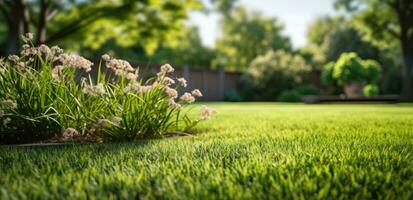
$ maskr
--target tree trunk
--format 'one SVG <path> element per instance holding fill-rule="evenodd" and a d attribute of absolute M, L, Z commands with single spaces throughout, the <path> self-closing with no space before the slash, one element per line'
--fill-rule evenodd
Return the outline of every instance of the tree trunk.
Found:
<path fill-rule="evenodd" d="M 402 72 L 402 101 L 413 101 L 413 93 L 412 86 L 413 88 L 412 80 L 413 58 L 413 34 L 409 32 L 413 30 L 413 23 L 410 18 L 413 18 L 413 13 L 411 13 L 411 7 L 413 7 L 413 3 L 408 0 L 401 0 L 396 2 L 396 4 L 394 4 L 394 8 L 397 14 L 400 27 L 400 40 L 403 59 Z"/>
<path fill-rule="evenodd" d="M 21 11 L 21 20 L 23 27 L 23 31 L 24 33 L 28 33 L 30 32 L 29 27 L 29 11 L 28 11 L 26 3 L 25 4 L 24 0 L 19 0 L 20 7 Z"/>
<path fill-rule="evenodd" d="M 410 47 L 413 42 L 413 41 L 407 41 L 409 40 L 405 41 L 402 41 L 402 49 L 404 65 L 403 64 L 402 71 L 403 85 L 402 96 L 403 100 L 407 101 L 411 101 L 413 100 L 412 79 L 413 57 L 413 48 Z"/>
<path fill-rule="evenodd" d="M 38 40 L 38 44 L 44 44 L 46 41 L 46 29 L 48 14 L 49 1 L 47 0 L 41 0 L 40 5 L 40 10 L 38 28 L 38 34 L 37 32 Z"/>
<path fill-rule="evenodd" d="M 10 23 L 8 25 L 8 36 L 6 50 L 6 55 L 13 54 L 17 54 L 19 50 L 19 45 L 20 25 L 20 21 L 22 14 L 21 4 L 18 2 L 16 2 L 11 5 Z"/>

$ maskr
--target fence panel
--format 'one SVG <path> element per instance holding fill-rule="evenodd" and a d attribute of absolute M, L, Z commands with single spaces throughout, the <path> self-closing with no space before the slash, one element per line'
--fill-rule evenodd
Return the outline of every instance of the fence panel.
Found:
<path fill-rule="evenodd" d="M 199 89 L 203 93 L 203 97 L 198 100 L 205 101 L 220 101 L 224 100 L 225 93 L 230 90 L 237 90 L 237 84 L 240 78 L 241 74 L 234 72 L 225 72 L 221 70 L 203 70 L 193 69 L 187 65 L 183 67 L 176 67 L 173 74 L 173 78 L 177 78 L 184 77 L 188 82 L 188 88 L 183 89 L 179 92 L 189 92 L 195 89 Z M 159 70 L 160 65 L 150 64 L 134 63 L 130 63 L 134 66 L 139 66 L 139 74 L 141 78 L 147 78 L 155 75 Z M 97 77 L 97 67 L 94 67 L 90 73 L 93 80 Z M 111 71 L 106 69 L 105 67 L 102 67 L 102 72 L 110 73 Z M 97 62 L 95 66 L 98 66 L 98 62 Z"/>

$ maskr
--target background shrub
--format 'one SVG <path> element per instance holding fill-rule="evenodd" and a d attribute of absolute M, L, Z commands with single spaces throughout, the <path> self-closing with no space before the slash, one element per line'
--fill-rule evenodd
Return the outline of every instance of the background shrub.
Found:
<path fill-rule="evenodd" d="M 356 53 L 351 52 L 349 53 L 343 53 L 340 57 L 336 62 L 331 62 L 324 66 L 321 75 L 321 80 L 324 85 L 336 85 L 340 86 L 352 82 L 362 83 L 376 85 L 376 87 L 379 82 L 381 77 L 381 67 L 379 63 L 373 60 L 363 60 L 358 57 Z"/>
<path fill-rule="evenodd" d="M 364 96 L 371 97 L 371 96 L 375 96 L 379 95 L 379 87 L 377 85 L 369 84 L 370 85 L 366 85 L 363 89 L 363 92 Z"/>
<path fill-rule="evenodd" d="M 337 85 L 337 81 L 333 78 L 333 73 L 335 65 L 335 62 L 331 62 L 327 64 L 323 67 L 321 74 L 321 82 L 325 85 Z"/>
<path fill-rule="evenodd" d="M 307 95 L 320 95 L 320 92 L 318 88 L 312 85 L 302 85 L 297 87 L 292 90 L 286 90 L 281 93 L 278 99 L 278 101 L 285 102 L 301 102 L 301 100 L 302 96 Z"/>
<path fill-rule="evenodd" d="M 402 79 L 400 71 L 401 70 L 397 67 L 389 67 L 389 68 L 385 74 L 384 75 L 382 83 L 381 82 L 380 87 L 383 93 L 388 94 L 399 94 L 402 88 Z M 412 77 L 413 79 L 413 74 Z"/>
<path fill-rule="evenodd" d="M 342 85 L 349 82 L 365 82 L 368 74 L 364 68 L 362 59 L 359 58 L 356 53 L 350 52 L 352 53 L 343 53 L 340 57 L 336 62 L 334 66 L 333 74 L 332 75 L 335 80 L 337 80 L 338 85 Z"/>
<path fill-rule="evenodd" d="M 273 100 L 277 98 L 282 91 L 293 88 L 303 83 L 311 68 L 301 56 L 292 54 L 284 51 L 268 51 L 265 55 L 259 56 L 252 61 L 247 71 L 244 74 L 243 81 L 244 88 L 250 88 L 254 100 Z"/>
<path fill-rule="evenodd" d="M 283 91 L 279 97 L 278 100 L 282 102 L 301 102 L 301 97 L 300 93 L 299 93 L 295 90 L 286 90 L 288 91 Z"/>
<path fill-rule="evenodd" d="M 238 91 L 234 90 L 230 90 L 225 92 L 224 100 L 227 101 L 236 102 L 243 101 L 243 99 L 241 95 Z"/>
<path fill-rule="evenodd" d="M 320 91 L 316 86 L 312 85 L 303 85 L 296 87 L 294 90 L 298 92 L 301 96 L 308 95 L 320 95 Z"/>
<path fill-rule="evenodd" d="M 364 60 L 363 62 L 363 66 L 366 71 L 366 79 L 367 83 L 374 84 L 375 84 L 379 83 L 381 76 L 381 67 L 379 63 L 373 60 Z"/>

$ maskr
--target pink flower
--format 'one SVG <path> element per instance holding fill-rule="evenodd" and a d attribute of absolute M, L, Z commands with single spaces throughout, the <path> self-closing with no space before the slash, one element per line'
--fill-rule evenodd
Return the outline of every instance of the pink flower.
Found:
<path fill-rule="evenodd" d="M 174 68 L 169 64 L 164 64 L 166 65 L 162 65 L 160 69 L 161 72 L 165 73 L 169 73 L 174 72 Z"/>
<path fill-rule="evenodd" d="M 206 107 L 208 106 L 203 105 L 201 109 L 201 119 L 204 120 L 210 119 L 213 114 L 216 113 L 216 110 Z"/>
<path fill-rule="evenodd" d="M 192 95 L 196 97 L 202 97 L 203 96 L 201 92 L 199 91 L 201 90 L 196 89 L 192 91 Z"/>
<path fill-rule="evenodd" d="M 166 95 L 172 98 L 176 98 L 178 95 L 178 93 L 175 89 L 167 87 L 166 86 L 165 91 Z"/>
<path fill-rule="evenodd" d="M 178 78 L 177 80 L 179 84 L 183 87 L 187 87 L 187 80 L 186 82 L 185 78 Z"/>
<path fill-rule="evenodd" d="M 178 109 L 182 107 L 180 104 L 175 102 L 174 98 L 170 98 L 172 99 L 169 99 L 168 106 L 172 108 Z"/>
<path fill-rule="evenodd" d="M 195 97 L 194 97 L 189 93 L 184 93 L 180 98 L 181 100 L 187 103 L 189 103 L 189 104 L 194 102 L 195 101 Z"/>

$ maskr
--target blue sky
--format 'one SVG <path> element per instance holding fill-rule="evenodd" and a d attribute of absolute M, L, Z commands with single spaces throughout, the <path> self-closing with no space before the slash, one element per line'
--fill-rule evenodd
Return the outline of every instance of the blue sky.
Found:
<path fill-rule="evenodd" d="M 284 34 L 290 37 L 294 47 L 300 47 L 306 44 L 306 31 L 310 23 L 318 16 L 329 14 L 337 14 L 333 7 L 334 0 L 240 0 L 240 3 L 249 9 L 260 11 L 265 16 L 276 16 L 285 26 Z M 190 17 L 190 23 L 199 27 L 202 40 L 205 45 L 213 47 L 215 43 L 215 39 L 220 35 L 219 24 L 218 26 L 219 16 L 212 14 L 206 15 L 198 12 L 196 13 L 192 13 Z"/>

